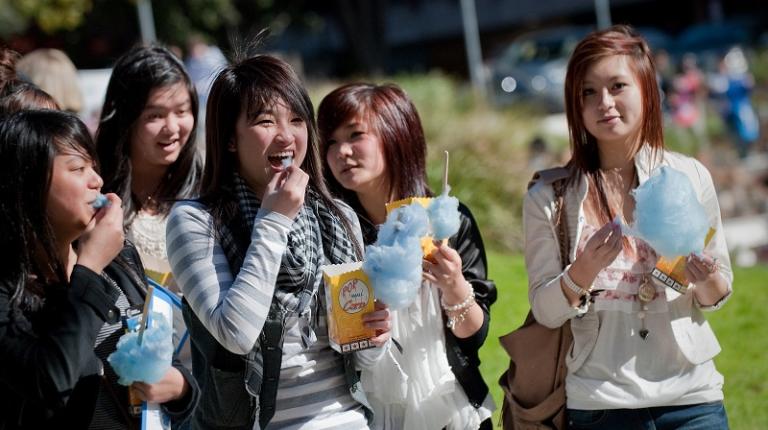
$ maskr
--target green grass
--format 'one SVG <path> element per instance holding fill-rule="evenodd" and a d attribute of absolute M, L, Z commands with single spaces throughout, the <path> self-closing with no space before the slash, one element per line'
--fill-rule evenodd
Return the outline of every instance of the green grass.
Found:
<path fill-rule="evenodd" d="M 768 267 L 761 267 L 735 270 L 735 294 L 721 310 L 707 315 L 724 350 L 716 357 L 716 366 L 725 378 L 725 402 L 732 430 L 751 430 L 768 429 L 768 331 L 763 313 L 768 309 L 768 295 L 764 290 L 768 285 Z M 480 353 L 482 362 L 481 371 L 500 410 L 502 396 L 498 383 L 501 373 L 507 368 L 508 358 L 498 342 L 498 337 L 512 330 L 521 324 L 528 310 L 527 291 L 527 278 L 522 255 L 489 252 L 490 277 L 495 280 L 499 291 L 498 300 L 493 307 L 489 337 Z M 494 416 L 494 423 L 498 423 L 498 410 Z"/>

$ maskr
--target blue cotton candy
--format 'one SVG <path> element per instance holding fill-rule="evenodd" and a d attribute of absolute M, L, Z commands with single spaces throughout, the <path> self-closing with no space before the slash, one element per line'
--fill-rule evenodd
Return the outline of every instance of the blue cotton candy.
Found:
<path fill-rule="evenodd" d="M 376 242 L 366 247 L 365 258 L 362 268 L 369 278 L 376 297 L 393 309 L 401 309 L 409 306 L 416 297 L 421 284 L 423 251 L 419 239 L 428 232 L 428 218 L 426 210 L 417 202 L 412 204 L 398 208 L 389 213 L 385 222 L 380 228 Z"/>
<path fill-rule="evenodd" d="M 95 200 L 91 203 L 94 208 L 98 209 L 102 207 L 108 206 L 110 205 L 110 201 L 109 200 L 106 196 L 102 194 L 98 194 Z"/>
<path fill-rule="evenodd" d="M 458 231 L 460 226 L 460 214 L 458 210 L 459 203 L 458 199 L 450 195 L 446 192 L 438 197 L 433 199 L 428 209 L 429 220 L 433 237 L 438 240 L 448 239 Z"/>
<path fill-rule="evenodd" d="M 138 332 L 130 332 L 122 336 L 117 345 L 117 349 L 107 359 L 115 371 L 119 378 L 118 382 L 123 385 L 129 385 L 137 380 L 148 383 L 154 383 L 160 380 L 171 366 L 173 350 L 172 335 L 172 327 L 161 313 L 151 312 L 151 324 L 144 331 L 141 345 L 138 344 Z"/>
<path fill-rule="evenodd" d="M 416 296 L 421 283 L 422 270 L 421 266 L 422 252 L 419 237 L 412 236 L 403 238 L 397 243 L 390 246 L 373 244 L 366 247 L 365 261 L 362 268 L 371 282 L 376 297 L 393 309 L 401 309 L 409 306 Z"/>
<path fill-rule="evenodd" d="M 697 198 L 691 183 L 686 174 L 666 166 L 659 169 L 644 183 L 633 192 L 636 203 L 632 231 L 652 246 L 657 253 L 669 258 L 703 251 L 706 234 L 710 227 L 705 210 Z"/>
<path fill-rule="evenodd" d="M 393 210 L 388 214 L 385 222 L 381 227 L 377 236 L 376 245 L 384 245 L 389 246 L 401 242 L 404 238 L 413 237 L 421 237 L 426 235 L 429 228 L 429 218 L 426 209 L 418 203 L 412 203 Z"/>

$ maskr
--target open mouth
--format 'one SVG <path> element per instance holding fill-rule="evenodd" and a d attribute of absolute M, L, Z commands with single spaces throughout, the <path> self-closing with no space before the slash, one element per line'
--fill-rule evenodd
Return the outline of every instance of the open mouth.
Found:
<path fill-rule="evenodd" d="M 294 152 L 292 151 L 285 151 L 273 154 L 268 156 L 268 160 L 271 166 L 277 168 L 286 168 L 293 164 Z"/>
<path fill-rule="evenodd" d="M 178 144 L 179 142 L 179 140 L 173 140 L 169 142 L 158 142 L 158 144 L 161 148 L 166 149 L 170 147 L 172 147 Z"/>

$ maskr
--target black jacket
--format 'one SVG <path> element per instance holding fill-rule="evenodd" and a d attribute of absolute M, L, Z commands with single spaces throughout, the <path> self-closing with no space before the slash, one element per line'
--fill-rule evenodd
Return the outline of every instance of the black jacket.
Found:
<path fill-rule="evenodd" d="M 458 252 L 462 260 L 462 271 L 466 280 L 472 284 L 477 302 L 483 310 L 484 318 L 482 326 L 474 335 L 463 339 L 456 337 L 448 327 L 444 328 L 446 342 L 447 358 L 453 372 L 472 405 L 477 407 L 481 405 L 488 393 L 488 387 L 484 381 L 479 369 L 480 361 L 478 353 L 487 336 L 490 317 L 489 311 L 490 307 L 496 300 L 497 294 L 495 283 L 487 278 L 487 260 L 481 235 L 470 210 L 464 205 L 460 203 L 459 207 L 461 222 L 459 231 L 449 239 L 449 245 Z M 365 245 L 375 242 L 377 234 L 377 228 L 363 215 L 359 217 Z"/>
<path fill-rule="evenodd" d="M 121 313 L 114 305 L 120 293 L 98 274 L 83 266 L 75 265 L 68 285 L 46 286 L 44 303 L 27 294 L 20 308 L 10 306 L 12 291 L 7 285 L 0 285 L 0 430 L 53 428 L 86 429 L 90 423 L 99 390 L 105 382 L 103 365 L 94 352 L 96 337 L 105 322 L 118 322 Z M 142 265 L 135 249 L 129 243 L 105 270 L 117 283 L 132 303 L 142 303 L 146 292 Z M 198 401 L 199 390 L 189 371 L 174 361 L 174 366 L 180 370 L 190 386 L 189 394 L 182 399 L 162 405 L 173 421 L 179 421 L 190 413 Z M 109 389 L 117 396 L 125 396 L 126 387 L 116 386 Z M 134 421 L 125 425 L 131 428 L 139 423 Z"/>

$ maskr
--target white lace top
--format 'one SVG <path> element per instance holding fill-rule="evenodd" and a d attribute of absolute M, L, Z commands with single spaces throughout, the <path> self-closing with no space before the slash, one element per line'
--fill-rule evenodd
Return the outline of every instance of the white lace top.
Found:
<path fill-rule="evenodd" d="M 173 280 L 170 267 L 166 253 L 166 232 L 167 216 L 158 214 L 154 215 L 139 211 L 127 231 L 126 238 L 132 242 L 138 251 L 147 274 L 160 284 L 170 288 L 173 292 L 180 293 Z"/>

